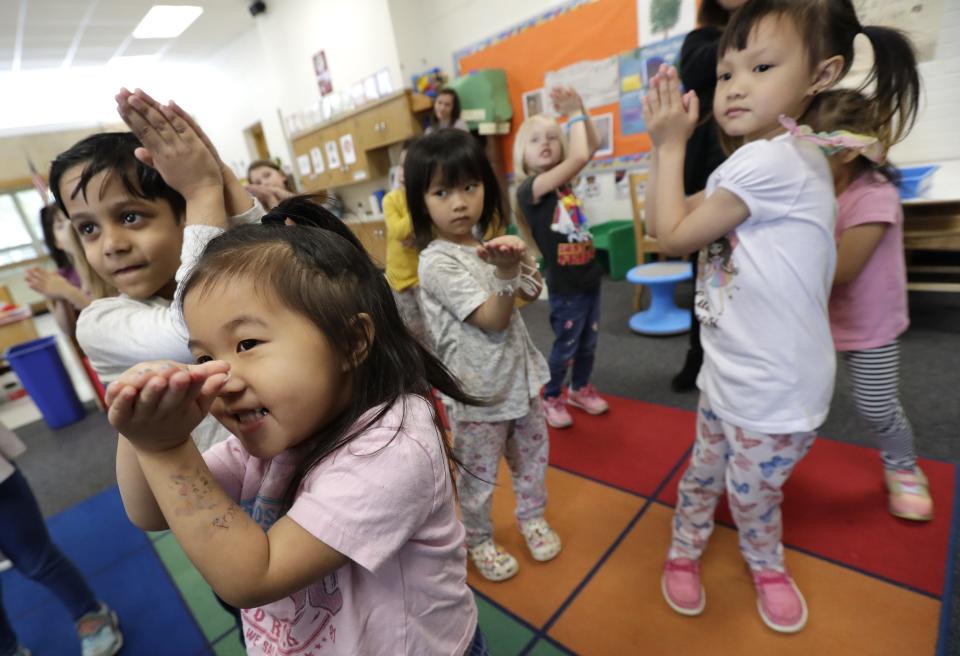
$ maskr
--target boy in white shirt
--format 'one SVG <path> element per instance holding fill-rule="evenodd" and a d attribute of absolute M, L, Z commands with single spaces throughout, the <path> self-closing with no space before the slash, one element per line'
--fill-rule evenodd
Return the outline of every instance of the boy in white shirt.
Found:
<path fill-rule="evenodd" d="M 51 165 L 50 184 L 57 202 L 77 231 L 86 256 L 95 272 L 120 292 L 119 296 L 95 300 L 81 314 L 77 324 L 77 339 L 103 383 L 108 384 L 131 366 L 141 361 L 167 359 L 191 363 L 187 330 L 174 299 L 178 284 L 192 267 L 208 242 L 233 224 L 258 221 L 264 212 L 219 158 L 207 137 L 188 115 L 173 103 L 163 106 L 138 89 L 134 94 L 124 90 L 117 97 L 119 113 L 133 132 L 94 134 L 59 155 Z M 201 451 L 226 438 L 229 433 L 210 417 L 193 434 Z"/>

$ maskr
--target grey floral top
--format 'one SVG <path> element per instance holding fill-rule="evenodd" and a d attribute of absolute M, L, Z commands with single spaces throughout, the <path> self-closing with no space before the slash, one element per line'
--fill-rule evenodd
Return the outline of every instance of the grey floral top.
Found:
<path fill-rule="evenodd" d="M 445 240 L 436 239 L 420 255 L 418 272 L 420 280 L 420 301 L 428 334 L 436 353 L 445 365 L 461 382 L 466 392 L 487 402 L 486 406 L 468 406 L 446 399 L 455 419 L 461 421 L 491 422 L 517 419 L 529 413 L 531 398 L 536 397 L 549 378 L 549 370 L 545 359 L 532 342 L 519 311 L 514 309 L 507 329 L 500 332 L 488 332 L 466 322 L 467 317 L 485 302 L 494 292 L 494 267 L 480 259 L 474 247 L 461 246 Z"/>

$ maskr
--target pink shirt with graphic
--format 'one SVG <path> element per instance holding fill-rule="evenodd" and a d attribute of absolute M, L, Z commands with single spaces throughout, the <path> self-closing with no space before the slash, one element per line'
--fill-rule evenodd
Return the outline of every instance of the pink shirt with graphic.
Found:
<path fill-rule="evenodd" d="M 839 196 L 836 235 L 838 241 L 844 231 L 855 226 L 872 223 L 880 223 L 889 225 L 876 249 L 856 279 L 847 284 L 835 285 L 832 290 L 829 305 L 831 329 L 836 350 L 845 351 L 869 349 L 886 345 L 894 341 L 909 325 L 905 261 L 903 243 L 903 212 L 897 189 L 878 173 L 868 173 L 859 177 Z"/>
<path fill-rule="evenodd" d="M 474 636 L 478 613 L 466 580 L 465 532 L 455 513 L 453 484 L 429 403 L 420 397 L 407 396 L 405 411 L 399 402 L 359 437 L 321 462 L 305 479 L 287 516 L 324 543 L 348 557 L 351 562 L 310 587 L 271 604 L 242 611 L 247 653 L 268 656 L 318 656 L 357 654 L 368 656 L 406 654 L 441 655 L 464 654 Z M 288 451 L 267 462 L 250 456 L 235 436 L 202 454 L 219 483 L 265 531 L 280 517 L 282 495 L 295 465 L 294 452 Z"/>

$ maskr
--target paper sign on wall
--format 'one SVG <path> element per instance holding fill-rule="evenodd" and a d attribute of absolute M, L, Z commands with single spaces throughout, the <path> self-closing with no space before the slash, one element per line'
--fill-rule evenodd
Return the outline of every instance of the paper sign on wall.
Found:
<path fill-rule="evenodd" d="M 586 108 L 594 108 L 615 103 L 619 100 L 618 69 L 618 60 L 615 56 L 600 60 L 585 60 L 555 71 L 550 71 L 545 74 L 544 81 L 544 88 L 548 95 L 551 88 L 558 86 L 569 86 L 574 88 L 580 95 Z"/>
<path fill-rule="evenodd" d="M 324 172 L 325 168 L 323 156 L 321 149 L 318 147 L 313 147 L 310 151 L 310 155 L 315 173 L 319 174 Z"/>
<path fill-rule="evenodd" d="M 343 155 L 344 164 L 348 166 L 356 163 L 357 159 L 353 141 L 352 134 L 346 134 L 340 137 L 340 148 Z"/>
<path fill-rule="evenodd" d="M 301 176 L 306 176 L 311 175 L 312 172 L 310 158 L 308 155 L 301 155 L 297 157 L 298 170 Z"/>
<path fill-rule="evenodd" d="M 676 64 L 685 37 L 683 33 L 659 42 L 649 46 L 621 53 L 619 59 L 621 134 L 626 135 L 642 133 L 646 130 L 643 118 L 643 98 L 646 94 L 650 80 L 657 72 L 661 64 Z"/>
<path fill-rule="evenodd" d="M 341 167 L 339 154 L 336 141 L 328 141 L 324 144 L 326 155 L 327 163 L 330 169 L 336 169 Z"/>

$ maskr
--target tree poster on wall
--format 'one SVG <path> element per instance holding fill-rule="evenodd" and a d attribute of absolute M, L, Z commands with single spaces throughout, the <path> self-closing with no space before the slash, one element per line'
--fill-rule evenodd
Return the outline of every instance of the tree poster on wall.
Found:
<path fill-rule="evenodd" d="M 646 47 L 653 43 L 671 38 L 679 34 L 684 34 L 695 28 L 696 20 L 696 0 L 637 0 L 638 42 L 639 47 Z"/>

